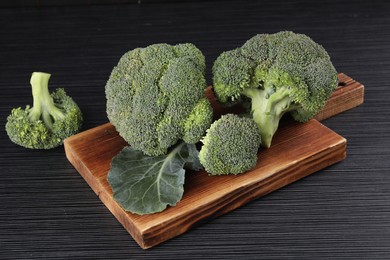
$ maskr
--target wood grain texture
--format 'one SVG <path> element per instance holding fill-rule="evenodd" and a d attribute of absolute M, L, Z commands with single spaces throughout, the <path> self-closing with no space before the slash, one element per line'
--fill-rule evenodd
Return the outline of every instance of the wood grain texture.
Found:
<path fill-rule="evenodd" d="M 128 213 L 114 200 L 112 191 L 107 180 L 107 176 L 112 158 L 127 144 L 109 123 L 80 133 L 65 140 L 65 149 L 67 157 L 107 207 L 141 247 L 145 249 L 154 246 L 183 233 L 199 222 L 221 215 L 241 206 L 250 201 L 273 191 L 312 173 L 344 159 L 346 155 L 346 140 L 315 120 L 312 120 L 304 124 L 299 123 L 288 125 L 278 131 L 271 148 L 262 150 L 259 155 L 258 163 L 254 169 L 247 173 L 236 176 L 210 176 L 204 171 L 187 173 L 184 196 L 181 201 L 174 207 L 170 207 L 159 213 L 140 216 L 136 214 Z"/>
<path fill-rule="evenodd" d="M 387 259 L 390 254 L 390 108 L 390 48 L 390 2 L 381 0 L 315 1 L 298 0 L 266 1 L 194 1 L 183 3 L 139 4 L 74 7 L 0 8 L 0 126 L 4 125 L 11 108 L 31 103 L 31 91 L 28 83 L 32 70 L 52 72 L 51 87 L 63 87 L 77 101 L 83 111 L 85 120 L 83 130 L 106 123 L 104 86 L 112 69 L 123 53 L 133 48 L 159 42 L 194 42 L 206 56 L 208 84 L 212 84 L 211 70 L 213 62 L 221 52 L 235 48 L 257 33 L 271 33 L 283 30 L 290 30 L 307 34 L 325 47 L 338 71 L 342 71 L 365 85 L 365 104 L 321 122 L 347 139 L 347 159 L 309 176 L 207 223 L 193 228 L 185 235 L 179 236 L 146 251 L 140 248 L 107 209 L 66 158 L 62 147 L 48 151 L 38 151 L 23 149 L 10 142 L 3 127 L 0 127 L 0 259 L 208 259 L 373 259 Z"/>
<path fill-rule="evenodd" d="M 331 117 L 362 104 L 364 101 L 364 87 L 361 83 L 356 81 L 343 73 L 338 74 L 339 81 L 339 85 L 336 90 L 327 102 L 324 108 L 316 115 L 315 119 L 321 121 Z"/>

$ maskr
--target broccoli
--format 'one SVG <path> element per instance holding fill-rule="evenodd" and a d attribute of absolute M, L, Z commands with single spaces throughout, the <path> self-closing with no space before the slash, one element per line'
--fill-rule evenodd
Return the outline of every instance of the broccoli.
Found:
<path fill-rule="evenodd" d="M 51 74 L 40 72 L 33 72 L 30 81 L 32 87 L 33 107 L 27 105 L 25 109 L 20 108 L 14 108 L 11 112 L 7 119 L 6 127 L 6 131 L 12 142 L 24 147 L 34 149 L 50 149 L 58 146 L 62 144 L 64 139 L 76 133 L 80 130 L 82 123 L 82 114 L 79 108 L 72 98 L 66 95 L 64 89 L 60 88 L 50 94 L 48 88 L 48 84 Z"/>
<path fill-rule="evenodd" d="M 337 73 L 325 49 L 307 36 L 286 31 L 274 34 L 259 34 L 248 40 L 242 47 L 222 53 L 215 61 L 213 67 L 213 73 L 214 91 L 219 101 L 228 105 L 239 103 L 251 108 L 252 115 L 259 128 L 261 134 L 262 146 L 270 147 L 273 136 L 277 129 L 281 118 L 288 111 L 296 121 L 304 122 L 314 117 L 323 107 L 337 85 Z"/>
<path fill-rule="evenodd" d="M 219 119 L 212 123 L 211 127 L 207 131 L 206 136 L 201 140 L 203 145 L 199 153 L 199 158 L 201 163 L 207 172 L 212 175 L 237 174 L 245 172 L 251 169 L 256 165 L 257 159 L 257 154 L 260 144 L 261 137 L 257 125 L 252 118 L 240 117 L 234 114 L 226 114 Z"/>
<path fill-rule="evenodd" d="M 168 149 L 180 140 L 190 144 L 197 143 L 211 124 L 213 115 L 210 103 L 204 96 L 204 92 L 207 87 L 205 77 L 205 59 L 201 51 L 192 44 L 179 44 L 174 46 L 166 44 L 156 44 L 143 48 L 137 48 L 124 54 L 112 71 L 105 88 L 107 103 L 107 115 L 109 120 L 115 127 L 118 132 L 134 149 L 139 150 L 150 156 L 157 156 L 166 154 Z"/>

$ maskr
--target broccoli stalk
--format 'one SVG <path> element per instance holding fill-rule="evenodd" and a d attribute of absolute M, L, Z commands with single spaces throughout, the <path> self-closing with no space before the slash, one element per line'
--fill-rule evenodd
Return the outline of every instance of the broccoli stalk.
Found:
<path fill-rule="evenodd" d="M 295 104 L 292 100 L 290 96 L 290 89 L 287 87 L 281 87 L 276 90 L 271 87 L 265 87 L 265 89 L 250 88 L 243 90 L 243 95 L 251 99 L 251 109 L 254 121 L 256 122 L 258 126 L 261 131 L 261 135 L 262 145 L 268 148 L 270 147 L 272 139 L 279 125 L 279 121 L 286 112 L 289 112 L 297 109 L 299 106 Z"/>
<path fill-rule="evenodd" d="M 36 121 L 42 119 L 46 126 L 51 130 L 53 125 L 53 120 L 61 120 L 65 118 L 63 111 L 58 107 L 55 104 L 52 97 L 49 92 L 48 87 L 48 82 L 51 76 L 50 74 L 46 73 L 38 72 L 34 72 L 31 77 L 30 82 L 32 87 L 33 103 L 33 107 L 29 111 L 28 118 L 32 121 Z"/>
<path fill-rule="evenodd" d="M 51 75 L 47 73 L 39 72 L 34 72 L 31 77 L 30 81 L 32 89 L 33 103 L 33 107 L 27 106 L 24 110 L 21 107 L 13 109 L 7 119 L 6 130 L 9 137 L 14 143 L 27 148 L 36 149 L 50 149 L 58 146 L 62 144 L 64 139 L 77 133 L 80 129 L 83 121 L 81 112 L 79 108 L 72 98 L 66 95 L 64 89 L 58 89 L 50 94 L 48 87 L 48 82 Z"/>

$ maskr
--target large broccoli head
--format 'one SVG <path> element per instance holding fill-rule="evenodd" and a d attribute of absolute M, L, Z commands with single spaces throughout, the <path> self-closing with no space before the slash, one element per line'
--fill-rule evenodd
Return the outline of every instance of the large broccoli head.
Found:
<path fill-rule="evenodd" d="M 259 127 L 262 138 L 262 145 L 268 148 L 271 144 L 272 138 L 278 127 L 279 121 L 285 112 L 290 112 L 295 120 L 304 122 L 314 117 L 323 107 L 337 85 L 337 73 L 327 53 L 324 48 L 305 35 L 285 31 L 273 34 L 263 34 L 257 35 L 247 41 L 242 47 L 222 53 L 215 62 L 213 68 L 214 91 L 219 101 L 226 104 L 242 103 L 250 106 L 253 117 Z"/>
<path fill-rule="evenodd" d="M 173 46 L 166 44 L 155 44 L 144 48 L 138 48 L 124 54 L 112 72 L 105 88 L 107 100 L 107 114 L 110 121 L 122 137 L 135 149 L 143 151 L 147 155 L 156 156 L 165 154 L 169 148 L 181 139 L 188 143 L 197 143 L 210 125 L 212 120 L 212 109 L 210 103 L 204 96 L 204 91 L 206 87 L 205 72 L 205 59 L 201 51 L 192 44 L 180 44 Z"/>
<path fill-rule="evenodd" d="M 27 148 L 36 149 L 50 149 L 58 146 L 62 144 L 64 139 L 77 133 L 80 129 L 83 121 L 81 112 L 79 108 L 72 98 L 68 96 L 62 88 L 58 89 L 50 94 L 48 88 L 48 82 L 51 75 L 47 73 L 37 72 L 33 72 L 30 82 L 32 87 L 33 103 L 32 107 L 28 106 L 24 109 L 20 107 L 13 109 L 7 119 L 6 130 L 9 137 L 14 143 Z"/>
<path fill-rule="evenodd" d="M 207 131 L 206 136 L 202 139 L 203 145 L 199 153 L 199 158 L 201 163 L 209 174 L 213 175 L 236 174 L 245 172 L 251 169 L 256 165 L 257 159 L 257 154 L 259 147 L 261 138 L 256 124 L 253 119 L 239 116 L 234 114 L 226 114 L 219 119 L 212 123 L 211 127 Z"/>

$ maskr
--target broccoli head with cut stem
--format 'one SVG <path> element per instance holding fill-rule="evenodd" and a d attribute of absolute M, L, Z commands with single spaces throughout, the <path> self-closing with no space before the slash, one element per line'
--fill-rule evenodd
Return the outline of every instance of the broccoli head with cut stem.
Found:
<path fill-rule="evenodd" d="M 167 153 L 168 149 L 180 140 L 190 144 L 197 143 L 211 124 L 213 115 L 210 103 L 203 95 L 207 85 L 205 78 L 205 59 L 201 51 L 191 43 L 174 45 L 164 44 L 155 44 L 142 48 L 137 48 L 124 54 L 114 68 L 107 82 L 105 89 L 107 101 L 107 112 L 108 118 L 122 137 L 135 149 L 141 151 L 150 156 L 158 156 Z"/>
<path fill-rule="evenodd" d="M 13 109 L 7 119 L 6 130 L 9 137 L 14 143 L 27 148 L 36 149 L 50 149 L 63 144 L 63 140 L 68 137 L 77 133 L 80 129 L 83 121 L 81 112 L 79 108 L 72 98 L 66 95 L 65 90 L 61 88 L 49 94 L 48 83 L 51 75 L 47 73 L 39 72 L 33 72 L 30 81 L 32 89 L 33 103 L 33 107 L 27 106 L 24 110 L 21 107 Z"/>
<path fill-rule="evenodd" d="M 259 34 L 248 40 L 242 47 L 222 53 L 216 60 L 213 66 L 213 73 L 214 91 L 219 101 L 226 104 L 242 103 L 245 107 L 250 107 L 252 115 L 260 130 L 263 146 L 270 147 L 274 135 L 278 127 L 280 119 L 288 111 L 296 121 L 304 122 L 314 117 L 323 107 L 338 84 L 337 73 L 326 50 L 307 36 L 303 34 L 298 34 L 288 31 L 284 31 L 273 34 Z"/>
<path fill-rule="evenodd" d="M 257 155 L 260 144 L 261 137 L 257 125 L 252 118 L 241 117 L 234 114 L 226 114 L 219 119 L 212 123 L 211 127 L 207 131 L 206 136 L 201 140 L 203 145 L 199 153 L 199 158 L 206 171 L 211 175 L 237 174 L 245 172 L 251 169 L 256 165 L 257 159 Z"/>

